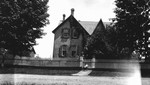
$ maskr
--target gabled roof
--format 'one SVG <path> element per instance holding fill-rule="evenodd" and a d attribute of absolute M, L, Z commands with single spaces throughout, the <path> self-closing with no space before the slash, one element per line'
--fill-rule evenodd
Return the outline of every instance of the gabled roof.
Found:
<path fill-rule="evenodd" d="M 79 21 L 79 22 L 90 35 L 93 33 L 97 26 L 99 22 L 91 21 Z M 110 24 L 110 22 L 102 22 L 104 25 L 104 27 L 108 27 L 106 26 Z"/>
<path fill-rule="evenodd" d="M 98 22 L 90 21 L 79 21 L 79 22 L 83 27 L 89 34 L 90 36 L 92 34 L 94 30 L 97 25 Z"/>
<path fill-rule="evenodd" d="M 102 31 L 100 32 L 104 32 L 104 31 L 106 27 L 106 25 L 104 25 L 102 20 L 100 18 L 100 20 L 95 28 L 95 29 L 92 34 L 92 35 L 96 33 Z"/>
<path fill-rule="evenodd" d="M 67 21 L 71 18 L 72 18 L 80 24 L 78 25 L 82 25 L 80 26 L 84 29 L 81 29 L 90 35 L 92 35 L 92 34 L 96 28 L 99 22 L 93 21 L 78 21 L 74 18 L 75 17 L 71 15 L 64 21 L 61 20 L 60 23 L 52 32 L 55 33 L 55 31 Z M 106 29 L 107 26 L 108 24 L 109 26 L 110 22 L 102 22 L 102 23 Z"/>
<path fill-rule="evenodd" d="M 62 23 L 61 23 L 51 32 L 55 33 L 55 31 L 65 23 L 70 19 L 72 19 L 79 24 L 82 28 L 81 29 L 87 34 L 89 34 L 79 22 L 75 19 L 73 15 L 70 15 L 66 20 L 62 22 L 61 20 Z"/>
<path fill-rule="evenodd" d="M 71 16 L 69 16 L 66 20 L 62 22 L 61 20 L 62 23 L 61 23 L 51 32 L 55 33 L 55 31 L 67 21 L 68 21 Z"/>

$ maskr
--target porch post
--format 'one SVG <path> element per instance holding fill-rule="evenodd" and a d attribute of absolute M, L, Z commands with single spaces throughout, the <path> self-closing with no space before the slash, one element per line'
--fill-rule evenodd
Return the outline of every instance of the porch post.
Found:
<path fill-rule="evenodd" d="M 91 67 L 94 68 L 95 68 L 95 64 L 96 60 L 94 55 L 92 58 L 92 63 Z"/>
<path fill-rule="evenodd" d="M 83 67 L 83 56 L 81 56 L 80 59 L 80 67 Z"/>

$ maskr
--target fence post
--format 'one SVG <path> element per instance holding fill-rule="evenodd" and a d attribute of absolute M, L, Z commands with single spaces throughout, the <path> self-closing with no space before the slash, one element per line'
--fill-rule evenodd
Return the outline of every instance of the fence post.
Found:
<path fill-rule="evenodd" d="M 80 56 L 80 67 L 83 67 L 83 56 Z"/>
<path fill-rule="evenodd" d="M 92 68 L 95 68 L 95 60 L 96 62 L 95 56 L 93 56 L 92 61 Z"/>

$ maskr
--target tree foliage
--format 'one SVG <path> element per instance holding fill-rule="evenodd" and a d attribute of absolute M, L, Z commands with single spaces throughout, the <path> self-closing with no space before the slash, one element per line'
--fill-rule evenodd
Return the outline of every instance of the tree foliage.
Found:
<path fill-rule="evenodd" d="M 84 53 L 86 58 L 92 58 L 93 56 L 97 56 L 101 55 L 101 57 L 105 54 L 103 53 L 107 51 L 104 50 L 106 50 L 104 41 L 103 41 L 101 36 L 100 38 L 98 34 L 100 33 L 98 33 L 92 36 L 88 37 L 87 42 L 85 48 L 85 52 Z"/>
<path fill-rule="evenodd" d="M 117 8 L 115 9 L 116 17 L 114 20 L 114 26 L 116 29 L 118 37 L 117 36 L 118 47 L 120 52 L 124 50 L 123 49 L 127 48 L 129 49 L 128 53 L 130 54 L 135 50 L 136 50 L 142 55 L 148 57 L 150 53 L 150 49 L 149 45 L 150 41 L 149 42 L 150 32 L 148 32 L 150 29 L 149 21 L 149 17 L 150 5 L 149 0 L 117 0 L 115 1 Z"/>
<path fill-rule="evenodd" d="M 45 25 L 49 23 L 49 22 L 47 18 L 49 15 L 47 14 L 48 6 L 47 7 L 48 0 L 0 0 L 0 47 L 8 50 L 15 55 L 21 55 L 23 51 L 31 51 L 34 45 L 36 45 L 36 43 L 35 39 L 40 38 L 41 38 L 42 35 L 44 35 L 43 31 L 41 28 L 45 26 Z"/>
<path fill-rule="evenodd" d="M 114 58 L 122 58 L 120 59 L 126 58 L 130 58 L 130 57 L 134 50 L 135 51 L 140 53 L 140 55 L 147 57 L 145 58 L 150 58 L 150 1 L 148 0 L 117 0 L 115 1 L 116 5 L 116 8 L 114 12 L 116 13 L 116 18 L 112 19 L 113 21 L 112 25 L 107 27 L 108 28 L 104 31 L 98 32 L 90 37 L 87 42 L 86 50 L 87 48 L 87 54 L 91 53 L 91 55 L 96 53 L 93 52 L 97 52 L 101 55 L 102 53 L 104 57 L 110 58 L 108 57 Z"/>
<path fill-rule="evenodd" d="M 92 34 L 87 40 L 87 42 L 85 46 L 85 50 L 84 53 L 86 58 L 92 58 L 94 55 L 97 59 L 104 58 L 111 58 L 110 55 L 111 55 L 112 47 L 111 48 L 110 43 L 108 37 L 111 39 L 113 37 L 110 37 L 110 34 L 113 33 L 109 31 L 111 30 L 105 28 L 105 27 L 102 21 L 100 19 L 100 21 L 97 26 L 96 28 Z"/>
<path fill-rule="evenodd" d="M 118 36 L 115 28 L 111 22 L 110 24 L 106 26 L 103 30 L 104 31 L 100 30 L 102 31 L 97 31 L 87 39 L 87 42 L 85 48 L 85 57 L 88 58 L 92 58 L 93 56 L 97 58 L 98 59 L 119 59 L 121 54 L 122 53 L 119 53 L 117 37 Z"/>

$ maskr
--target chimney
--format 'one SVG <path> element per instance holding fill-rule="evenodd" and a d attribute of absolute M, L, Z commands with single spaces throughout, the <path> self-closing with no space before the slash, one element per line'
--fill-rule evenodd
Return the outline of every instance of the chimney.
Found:
<path fill-rule="evenodd" d="M 65 19 L 66 15 L 64 13 L 63 15 L 63 21 L 65 21 Z"/>
<path fill-rule="evenodd" d="M 74 11 L 75 11 L 73 7 L 71 10 L 71 15 L 74 16 Z"/>

